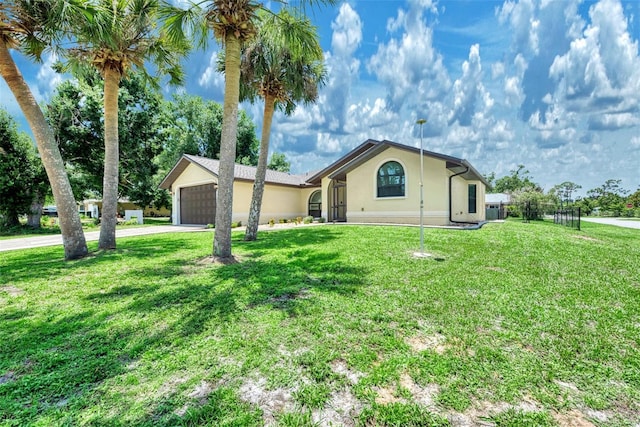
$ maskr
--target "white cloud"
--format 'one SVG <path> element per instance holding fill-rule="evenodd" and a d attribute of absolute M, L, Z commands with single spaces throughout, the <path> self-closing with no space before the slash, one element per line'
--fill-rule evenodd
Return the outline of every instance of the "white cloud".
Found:
<path fill-rule="evenodd" d="M 326 85 L 320 92 L 320 98 L 318 104 L 320 106 L 318 122 L 323 124 L 330 132 L 344 133 L 347 110 L 351 93 L 351 87 L 357 83 L 360 65 L 360 61 L 354 57 L 356 51 L 362 40 L 362 25 L 359 15 L 349 4 L 345 3 L 340 6 L 338 15 L 331 25 L 333 31 L 332 40 L 332 52 L 325 52 L 325 62 L 327 69 L 328 80 Z"/>
<path fill-rule="evenodd" d="M 468 60 L 463 62 L 462 69 L 462 76 L 456 80 L 453 86 L 453 101 L 452 110 L 449 116 L 448 121 L 450 124 L 457 121 L 461 126 L 468 126 L 472 124 L 472 120 L 477 110 L 486 113 L 493 105 L 493 100 L 488 92 L 486 91 L 482 82 L 482 70 L 479 45 L 475 44 L 470 48 Z"/>
<path fill-rule="evenodd" d="M 324 153 L 338 153 L 342 151 L 342 147 L 339 139 L 330 135 L 332 134 L 326 133 L 318 133 L 316 147 L 319 152 Z"/>
<path fill-rule="evenodd" d="M 388 109 L 385 100 L 381 98 L 376 98 L 372 103 L 367 99 L 351 105 L 348 109 L 347 114 L 347 123 L 344 129 L 349 133 L 367 132 L 372 128 L 386 126 L 397 120 L 397 115 Z"/>
<path fill-rule="evenodd" d="M 362 24 L 359 16 L 355 11 L 348 3 L 343 3 L 340 8 L 339 14 L 335 21 L 330 25 L 333 31 L 332 40 L 332 50 L 334 55 L 340 57 L 348 57 L 352 56 L 362 41 Z"/>
<path fill-rule="evenodd" d="M 368 71 L 376 76 L 379 82 L 386 86 L 388 92 L 389 108 L 397 112 L 403 107 L 411 109 L 427 100 L 434 100 L 443 98 L 451 84 L 442 56 L 433 46 L 433 30 L 425 25 L 424 18 L 424 8 L 432 8 L 432 2 L 412 2 L 410 11 L 399 10 L 397 17 L 389 21 L 387 28 L 395 31 L 404 30 L 400 38 L 392 38 L 386 43 L 379 45 L 376 53 L 370 59 L 367 65 Z"/>
<path fill-rule="evenodd" d="M 202 87 L 208 89 L 213 89 L 223 90 L 225 81 L 224 74 L 218 71 L 218 65 L 217 61 L 218 57 L 218 51 L 208 51 L 209 59 L 208 64 L 198 80 L 198 84 Z"/>
<path fill-rule="evenodd" d="M 64 80 L 62 76 L 53 69 L 53 65 L 59 60 L 56 54 L 50 54 L 45 56 L 43 64 L 41 65 L 37 74 L 37 83 L 39 98 L 38 96 L 37 101 L 48 100 L 59 84 Z"/>
<path fill-rule="evenodd" d="M 610 113 L 600 118 L 592 116 L 590 122 L 590 129 L 611 129 L 636 125 L 635 121 L 625 113 L 621 114 L 616 113 L 637 109 L 640 105 L 640 58 L 638 52 L 638 41 L 631 38 L 628 32 L 628 24 L 621 5 L 618 0 L 603 0 L 590 8 L 591 23 L 584 31 L 582 37 L 573 40 L 567 53 L 556 58 L 550 68 L 550 75 L 559 83 L 557 97 L 565 99 L 568 109 L 594 113 Z"/>

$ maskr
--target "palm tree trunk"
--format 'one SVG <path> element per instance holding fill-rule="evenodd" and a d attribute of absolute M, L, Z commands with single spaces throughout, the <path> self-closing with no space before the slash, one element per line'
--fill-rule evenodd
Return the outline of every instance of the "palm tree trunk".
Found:
<path fill-rule="evenodd" d="M 23 77 L 15 64 L 5 43 L 0 42 L 0 72 L 10 88 L 27 120 L 35 138 L 39 154 L 47 174 L 51 186 L 59 217 L 59 223 L 61 231 L 65 256 L 66 260 L 78 259 L 87 255 L 88 251 L 76 203 L 58 146 L 41 110 Z"/>
<path fill-rule="evenodd" d="M 231 231 L 234 175 L 236 150 L 240 75 L 240 40 L 232 33 L 228 33 L 225 40 L 225 89 L 220 149 L 220 158 L 218 178 L 217 205 L 215 220 L 215 229 L 213 247 L 213 256 L 221 258 L 228 258 L 232 257 L 231 248 Z"/>
<path fill-rule="evenodd" d="M 105 151 L 103 185 L 103 199 L 101 224 L 99 240 L 99 249 L 116 249 L 117 204 L 118 200 L 119 166 L 118 108 L 118 94 L 121 75 L 118 71 L 106 68 L 104 72 L 104 125 Z"/>
<path fill-rule="evenodd" d="M 265 95 L 265 101 L 260 150 L 253 190 L 248 222 L 245 234 L 245 241 L 255 241 L 257 238 L 257 234 L 261 210 L 262 201 L 264 190 L 268 158 L 271 125 L 274 112 L 275 98 L 270 95 Z"/>

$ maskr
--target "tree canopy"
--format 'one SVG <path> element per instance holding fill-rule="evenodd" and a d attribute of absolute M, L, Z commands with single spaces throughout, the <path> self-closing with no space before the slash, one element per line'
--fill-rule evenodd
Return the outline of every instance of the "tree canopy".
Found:
<path fill-rule="evenodd" d="M 42 163 L 37 154 L 31 139 L 27 134 L 18 132 L 16 122 L 4 109 L 0 109 L 0 226 L 11 227 L 19 225 L 19 215 L 30 214 L 33 201 L 43 201 L 48 187 L 48 181 Z"/>
<path fill-rule="evenodd" d="M 208 100 L 204 100 L 198 96 L 183 94 L 177 94 L 172 101 L 166 101 L 163 105 L 163 128 L 162 132 L 163 144 L 163 151 L 158 160 L 161 171 L 168 172 L 183 154 L 197 155 L 216 159 L 220 159 L 220 146 L 222 126 L 223 110 L 221 104 Z M 256 165 L 258 158 L 258 142 L 255 131 L 255 125 L 245 111 L 241 110 L 238 115 L 238 126 L 236 150 L 236 163 L 248 165 Z"/>
<path fill-rule="evenodd" d="M 274 152 L 270 158 L 269 162 L 267 166 L 268 169 L 283 172 L 289 172 L 291 164 L 286 158 L 285 154 L 283 153 Z"/>
<path fill-rule="evenodd" d="M 80 198 L 95 197 L 102 194 L 102 184 L 104 165 L 104 126 L 102 101 L 103 97 L 103 81 L 96 72 L 78 74 L 76 79 L 66 81 L 59 85 L 54 95 L 46 108 L 46 116 L 51 126 L 70 174 L 76 197 Z M 142 206 L 150 206 L 157 197 L 157 183 L 154 178 L 158 171 L 158 166 L 154 159 L 162 152 L 163 148 L 160 131 L 163 125 L 160 110 L 164 102 L 160 93 L 149 85 L 139 73 L 132 73 L 122 82 L 118 99 L 118 129 L 120 160 L 118 194 Z"/>

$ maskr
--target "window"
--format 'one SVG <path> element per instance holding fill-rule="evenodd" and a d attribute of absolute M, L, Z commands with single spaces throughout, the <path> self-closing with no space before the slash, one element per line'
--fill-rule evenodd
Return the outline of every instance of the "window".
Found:
<path fill-rule="evenodd" d="M 377 175 L 377 197 L 400 197 L 405 196 L 405 175 L 403 167 L 397 161 L 390 161 L 383 164 L 379 169 Z"/>
<path fill-rule="evenodd" d="M 475 184 L 469 184 L 468 187 L 468 213 L 476 213 L 477 211 L 477 203 L 476 199 L 477 185 Z"/>
<path fill-rule="evenodd" d="M 322 195 L 321 190 L 317 190 L 310 195 L 308 206 L 308 215 L 316 218 L 321 216 L 321 207 Z"/>

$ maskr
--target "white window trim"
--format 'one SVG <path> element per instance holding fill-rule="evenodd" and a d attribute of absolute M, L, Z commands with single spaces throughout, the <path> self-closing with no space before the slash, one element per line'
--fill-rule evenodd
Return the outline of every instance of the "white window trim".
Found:
<path fill-rule="evenodd" d="M 382 201 L 383 200 L 403 200 L 408 198 L 409 194 L 408 177 L 407 168 L 404 162 L 398 158 L 390 157 L 380 161 L 378 163 L 374 170 L 373 179 L 373 199 Z M 379 197 L 377 194 L 378 185 L 377 182 L 378 172 L 382 165 L 391 161 L 399 163 L 402 167 L 404 172 L 405 178 L 405 187 L 404 196 Z"/>

